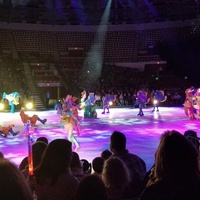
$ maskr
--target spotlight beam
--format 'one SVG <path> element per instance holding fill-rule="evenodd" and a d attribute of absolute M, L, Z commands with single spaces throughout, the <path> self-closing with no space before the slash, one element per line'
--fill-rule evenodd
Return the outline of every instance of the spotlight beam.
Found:
<path fill-rule="evenodd" d="M 103 56 L 104 44 L 107 31 L 108 21 L 109 23 L 109 17 L 111 5 L 112 0 L 108 0 L 107 4 L 102 17 L 100 23 L 97 28 L 97 31 L 95 37 L 94 42 L 85 60 L 84 65 L 82 70 L 83 76 L 85 76 L 86 79 L 92 79 L 95 83 L 101 75 L 102 69 L 103 60 Z"/>

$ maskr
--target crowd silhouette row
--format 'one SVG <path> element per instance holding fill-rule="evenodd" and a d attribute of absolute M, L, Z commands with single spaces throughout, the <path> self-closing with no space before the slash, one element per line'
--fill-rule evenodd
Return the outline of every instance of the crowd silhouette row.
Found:
<path fill-rule="evenodd" d="M 18 166 L 4 157 L 3 152 L 0 153 L 0 187 L 1 199 L 8 200 L 14 199 L 27 200 L 100 200 L 191 200 L 198 200 L 200 196 L 199 142 L 196 146 L 192 140 L 199 140 L 196 132 L 192 130 L 188 130 L 183 133 L 173 130 L 167 130 L 161 136 L 159 145 L 155 153 L 155 162 L 151 169 L 147 172 L 145 161 L 133 152 L 129 152 L 126 148 L 127 143 L 125 134 L 114 130 L 110 137 L 110 150 L 106 149 L 102 152 L 90 162 L 86 159 L 80 157 L 78 153 L 72 150 L 72 143 L 66 139 L 56 139 L 49 142 L 47 138 L 43 137 L 38 138 L 32 145 L 33 167 L 33 176 L 29 172 L 29 156 L 25 157 Z"/>

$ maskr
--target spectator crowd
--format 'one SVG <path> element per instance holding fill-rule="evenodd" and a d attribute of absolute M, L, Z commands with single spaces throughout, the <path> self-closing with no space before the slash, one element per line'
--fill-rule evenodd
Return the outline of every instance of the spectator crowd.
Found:
<path fill-rule="evenodd" d="M 72 151 L 72 143 L 66 139 L 55 139 L 49 142 L 47 138 L 43 137 L 38 138 L 32 146 L 33 172 L 33 176 L 29 172 L 29 166 L 28 164 L 30 157 L 25 157 L 21 162 L 19 166 L 5 158 L 3 152 L 0 152 L 0 187 L 1 199 L 8 200 L 14 199 L 27 200 L 118 200 L 198 200 L 200 196 L 200 169 L 199 144 L 193 142 L 199 140 L 196 132 L 192 130 L 188 130 L 183 133 L 173 130 L 167 130 L 161 136 L 159 144 L 155 154 L 155 162 L 151 169 L 147 171 L 145 161 L 137 155 L 127 149 L 126 135 L 121 132 L 115 131 L 110 135 L 110 149 L 106 149 L 102 152 L 90 162 L 86 159 L 80 157 L 78 153 Z"/>

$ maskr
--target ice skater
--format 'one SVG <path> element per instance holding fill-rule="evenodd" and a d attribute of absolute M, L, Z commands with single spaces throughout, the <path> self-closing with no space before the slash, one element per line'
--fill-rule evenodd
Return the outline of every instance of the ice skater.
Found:
<path fill-rule="evenodd" d="M 0 126 L 0 135 L 4 137 L 6 137 L 10 134 L 13 134 L 11 135 L 15 136 L 19 134 L 19 131 L 15 132 L 13 130 L 14 124 L 11 124 L 7 126 Z"/>
<path fill-rule="evenodd" d="M 70 112 L 70 106 L 66 103 L 65 102 L 62 106 L 63 109 L 61 113 L 61 123 L 65 130 L 68 136 L 68 140 L 74 144 L 75 144 L 75 150 L 73 151 L 79 151 L 77 150 L 81 147 L 80 146 L 77 140 L 73 134 L 74 126 L 74 121 L 76 121 L 76 123 L 79 123 L 78 119 L 76 118 L 72 112 L 71 110 Z"/>
<path fill-rule="evenodd" d="M 143 107 L 146 106 L 144 105 L 148 103 L 149 99 L 147 98 L 147 94 L 141 90 L 140 89 L 137 93 L 137 102 L 139 107 L 139 111 L 138 116 L 144 116 L 143 109 Z"/>
<path fill-rule="evenodd" d="M 112 103 L 116 100 L 116 96 L 114 95 L 112 95 L 109 93 L 105 95 L 105 97 L 104 95 L 102 99 L 103 105 L 103 110 L 102 114 L 105 114 L 106 109 L 108 114 L 110 111 L 110 106 L 114 104 Z"/>
<path fill-rule="evenodd" d="M 158 113 L 159 111 L 159 104 L 162 102 L 166 101 L 167 97 L 167 96 L 164 95 L 164 91 L 160 90 L 156 90 L 152 92 L 153 100 L 153 108 L 152 112 L 154 112 L 156 110 Z"/>
<path fill-rule="evenodd" d="M 33 116 L 28 116 L 30 115 L 25 114 L 23 106 L 20 111 L 20 116 L 23 123 L 26 124 L 30 119 L 31 126 L 36 126 L 36 122 L 39 121 L 43 124 L 45 124 L 47 121 L 47 119 L 41 119 L 37 116 L 39 115 L 34 114 Z"/>

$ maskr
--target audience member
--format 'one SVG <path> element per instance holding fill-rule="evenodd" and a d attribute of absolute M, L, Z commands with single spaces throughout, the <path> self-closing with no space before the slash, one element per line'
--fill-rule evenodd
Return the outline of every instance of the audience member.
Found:
<path fill-rule="evenodd" d="M 70 169 L 70 165 L 72 158 L 72 143 L 65 139 L 56 139 L 49 143 L 42 157 L 40 164 L 34 171 L 35 179 L 37 184 L 32 186 L 36 193 L 38 200 L 43 200 L 47 199 L 56 200 L 74 200 L 77 190 L 79 182 L 71 173 Z"/>
<path fill-rule="evenodd" d="M 92 161 L 93 174 L 94 173 L 98 174 L 96 175 L 101 175 L 103 169 L 104 161 L 105 161 L 104 158 L 100 157 L 95 157 Z"/>
<path fill-rule="evenodd" d="M 21 171 L 25 170 L 28 165 L 28 156 L 27 156 L 23 158 L 19 165 L 19 170 Z"/>
<path fill-rule="evenodd" d="M 106 149 L 105 151 L 104 149 L 101 153 L 101 157 L 105 159 L 106 161 L 112 154 L 112 152 L 110 150 Z"/>
<path fill-rule="evenodd" d="M 170 131 L 166 131 L 162 136 L 156 153 L 155 160 L 155 165 L 153 177 L 149 181 L 145 189 L 139 199 L 142 200 L 147 200 L 151 199 L 158 200 L 198 200 L 200 196 L 200 173 L 198 167 L 198 153 L 194 146 L 181 134 L 174 130 Z"/>
<path fill-rule="evenodd" d="M 38 138 L 37 138 L 36 142 L 39 141 L 43 142 L 47 144 L 49 143 L 47 138 L 45 137 L 40 137 Z"/>
<path fill-rule="evenodd" d="M 184 136 L 194 145 L 196 149 L 200 152 L 200 139 L 197 135 L 197 132 L 193 130 L 188 130 L 184 132 Z"/>
<path fill-rule="evenodd" d="M 32 151 L 33 165 L 33 169 L 34 169 L 39 165 L 43 154 L 47 146 L 47 144 L 43 142 L 39 141 L 35 142 L 32 146 Z M 26 177 L 24 178 L 28 178 L 29 174 L 28 164 L 27 164 L 25 168 L 22 171 L 21 169 L 22 174 Z M 28 160 L 26 161 L 28 162 Z"/>
<path fill-rule="evenodd" d="M 46 148 L 47 148 L 47 144 L 41 141 L 39 141 L 35 142 L 32 146 L 33 163 L 33 167 L 34 169 L 39 165 L 44 152 L 45 152 Z"/>
<path fill-rule="evenodd" d="M 105 186 L 102 180 L 98 175 L 94 174 L 90 174 L 90 175 L 85 176 L 80 183 L 78 189 L 76 197 L 76 200 L 108 200 L 108 198 Z"/>
<path fill-rule="evenodd" d="M 83 170 L 85 175 L 86 174 L 91 174 L 92 168 L 91 164 L 88 160 L 84 159 L 81 159 Z"/>
<path fill-rule="evenodd" d="M 128 169 L 122 160 L 116 157 L 110 157 L 110 158 L 106 160 L 103 169 L 102 176 L 102 180 L 103 180 L 106 187 L 107 192 L 109 199 L 110 200 L 119 200 L 123 199 L 128 198 L 131 196 L 130 189 L 133 189 L 129 187 L 130 185 L 130 174 Z"/>
<path fill-rule="evenodd" d="M 4 158 L 4 156 L 3 152 L 0 151 L 0 158 Z"/>
<path fill-rule="evenodd" d="M 129 170 L 130 172 L 131 180 L 130 184 L 132 188 L 132 197 L 138 197 L 141 193 L 144 188 L 143 187 L 143 183 L 146 173 L 146 163 L 138 156 L 134 154 L 128 152 L 128 151 L 126 148 L 126 137 L 123 133 L 116 131 L 114 131 L 111 136 L 110 139 L 110 149 L 112 152 L 114 157 L 117 157 L 121 159 L 125 164 Z"/>
<path fill-rule="evenodd" d="M 33 196 L 30 188 L 24 177 L 21 173 L 19 169 L 12 163 L 8 160 L 4 158 L 1 158 L 0 161 L 0 199 L 5 200 L 14 200 L 12 199 L 21 200 L 32 200 L 33 198 Z"/>
<path fill-rule="evenodd" d="M 186 130 L 184 133 L 184 135 L 186 138 L 189 137 L 197 137 L 197 132 L 193 130 Z"/>
<path fill-rule="evenodd" d="M 73 176 L 74 176 L 79 180 L 81 180 L 83 178 L 84 174 L 84 173 L 81 161 L 78 153 L 74 152 L 72 152 L 73 156 L 72 155 L 72 160 L 70 164 L 70 168 Z"/>

